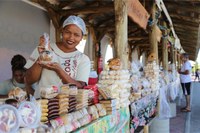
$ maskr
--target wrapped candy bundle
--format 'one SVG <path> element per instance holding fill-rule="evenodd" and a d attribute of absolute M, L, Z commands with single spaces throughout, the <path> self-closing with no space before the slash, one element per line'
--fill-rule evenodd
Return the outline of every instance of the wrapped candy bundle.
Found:
<path fill-rule="evenodd" d="M 117 100 L 115 99 L 111 99 L 113 100 L 101 100 L 100 103 L 103 104 L 104 108 L 105 107 L 107 115 L 108 114 L 112 114 L 116 111 L 117 107 L 116 109 L 117 104 Z"/>
<path fill-rule="evenodd" d="M 91 100 L 91 104 L 95 104 L 99 102 L 98 101 L 99 94 L 97 85 L 90 85 L 86 86 L 83 88 L 89 90 L 93 91 L 94 96 L 92 96 L 94 97 L 89 100 Z M 89 98 L 90 98 L 90 97 L 89 96 Z"/>
<path fill-rule="evenodd" d="M 95 120 L 99 118 L 98 110 L 97 109 L 95 105 L 91 105 L 93 106 L 89 106 L 87 109 L 88 112 L 91 116 L 93 121 L 94 120 Z"/>
<path fill-rule="evenodd" d="M 69 120 L 67 120 L 68 122 L 69 123 L 65 124 L 65 130 L 68 132 L 70 132 L 75 130 L 80 127 L 85 125 L 92 121 L 90 114 L 88 114 L 87 110 L 84 108 L 80 110 L 79 111 L 75 111 L 75 112 L 67 114 L 66 118 Z"/>
<path fill-rule="evenodd" d="M 155 61 L 148 63 L 147 66 L 146 65 L 144 69 L 145 73 L 145 77 L 149 77 L 148 78 L 150 82 L 152 91 L 159 90 L 159 85 L 160 87 L 159 82 L 159 67 L 156 63 Z"/>
<path fill-rule="evenodd" d="M 36 101 L 38 102 L 37 103 L 41 111 L 41 117 L 40 121 L 46 123 L 48 120 L 48 110 L 49 112 L 48 107 L 48 99 L 41 99 Z"/>
<path fill-rule="evenodd" d="M 69 113 L 75 111 L 76 110 L 77 102 L 76 97 L 74 96 L 69 96 L 69 106 L 68 104 L 69 108 L 68 111 Z"/>
<path fill-rule="evenodd" d="M 64 114 L 68 113 L 69 103 L 69 98 L 68 94 L 60 94 L 57 96 L 58 100 L 59 104 L 58 102 L 59 108 L 59 114 L 62 115 L 60 114 Z"/>
<path fill-rule="evenodd" d="M 78 95 L 76 95 L 77 104 L 76 109 L 77 110 L 88 106 L 88 94 L 89 90 L 81 89 L 78 90 Z"/>
<path fill-rule="evenodd" d="M 49 103 L 48 101 L 48 111 L 49 109 L 48 114 L 48 120 L 51 120 L 56 118 L 59 117 L 59 102 L 58 98 L 51 98 L 53 99 L 48 99 Z"/>
<path fill-rule="evenodd" d="M 96 104 L 95 103 L 96 108 L 97 108 L 99 116 L 101 117 L 106 115 L 107 113 L 106 114 L 106 109 L 103 104 L 98 104 L 100 103 Z"/>
<path fill-rule="evenodd" d="M 40 93 L 42 98 L 51 99 L 51 98 L 55 98 L 58 94 L 59 90 L 57 86 L 52 86 L 48 87 L 42 87 L 40 90 L 42 91 Z"/>

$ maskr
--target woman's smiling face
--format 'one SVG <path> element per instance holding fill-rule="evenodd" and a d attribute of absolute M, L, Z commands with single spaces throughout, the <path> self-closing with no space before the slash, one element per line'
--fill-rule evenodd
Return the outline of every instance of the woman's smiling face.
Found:
<path fill-rule="evenodd" d="M 79 44 L 83 37 L 83 34 L 80 28 L 74 24 L 72 24 L 65 26 L 63 29 L 63 31 L 62 36 L 63 36 L 62 40 L 65 48 L 71 51 L 76 50 L 76 46 Z"/>

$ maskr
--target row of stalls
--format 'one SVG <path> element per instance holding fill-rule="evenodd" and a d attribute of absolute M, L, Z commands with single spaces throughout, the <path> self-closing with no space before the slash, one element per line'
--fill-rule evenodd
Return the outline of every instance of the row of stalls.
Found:
<path fill-rule="evenodd" d="M 30 0 L 29 3 L 39 6 L 47 11 L 55 29 L 55 38 L 58 43 L 60 39 L 62 23 L 68 16 L 73 14 L 81 17 L 85 20 L 88 30 L 85 52 L 93 62 L 91 70 L 99 73 L 97 82 L 94 77 L 90 77 L 90 84 L 86 87 L 78 90 L 75 86 L 65 85 L 57 87 L 53 86 L 49 89 L 60 90 L 50 98 L 44 98 L 36 101 L 37 105 L 33 104 L 35 101 L 29 101 L 23 102 L 17 110 L 9 107 L 0 108 L 2 110 L 0 117 L 6 116 L 10 119 L 0 124 L 0 130 L 6 132 L 12 131 L 27 132 L 31 130 L 35 132 L 74 132 L 79 133 L 96 132 L 100 133 L 109 132 L 142 132 L 146 133 L 151 132 L 169 132 L 169 118 L 173 116 L 173 110 L 171 110 L 170 103 L 174 101 L 179 93 L 179 75 L 176 70 L 181 66 L 180 54 L 184 51 L 176 34 L 171 20 L 166 8 L 162 0 L 149 1 L 129 0 L 111 0 L 101 1 L 79 0 L 60 1 L 48 0 Z M 109 38 L 109 44 L 113 49 L 113 58 L 108 62 L 108 67 L 104 67 L 104 58 L 105 52 L 102 48 L 106 45 L 101 41 L 105 36 Z M 41 121 L 42 125 L 37 125 L 37 121 Z M 39 110 L 36 110 L 37 106 L 39 105 Z M 164 126 L 164 128 L 159 128 L 159 126 Z M 154 122 L 158 122 L 155 126 Z"/>

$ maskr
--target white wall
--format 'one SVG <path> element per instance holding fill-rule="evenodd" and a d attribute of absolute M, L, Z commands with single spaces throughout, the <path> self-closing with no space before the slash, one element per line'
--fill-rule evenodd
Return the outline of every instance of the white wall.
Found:
<path fill-rule="evenodd" d="M 0 57 L 0 82 L 11 77 L 11 67 L 10 62 L 12 57 L 16 54 L 20 54 L 24 56 L 27 59 L 35 47 L 38 43 L 39 37 L 45 32 L 49 33 L 50 31 L 50 21 L 46 12 L 42 10 L 28 4 L 24 2 L 17 0 L 5 1 L 7 0 L 1 0 L 0 3 Z"/>
<path fill-rule="evenodd" d="M 106 57 L 105 58 L 108 46 L 110 43 L 110 37 L 106 35 L 105 34 L 101 41 L 101 52 L 103 60 L 103 63 L 107 64 Z M 113 58 L 113 53 L 109 53 L 110 58 L 109 59 Z M 105 65 L 104 66 L 105 68 Z"/>

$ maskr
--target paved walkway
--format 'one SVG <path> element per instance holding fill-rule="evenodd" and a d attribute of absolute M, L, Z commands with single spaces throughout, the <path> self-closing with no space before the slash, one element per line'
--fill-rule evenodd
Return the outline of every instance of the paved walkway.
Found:
<path fill-rule="evenodd" d="M 178 98 L 177 107 L 177 116 L 173 118 L 170 119 L 170 133 L 200 133 L 200 83 L 198 82 L 193 82 L 191 88 L 191 111 L 190 113 L 186 113 L 180 112 L 180 108 L 184 106 L 185 104 L 185 100 L 183 96 L 181 100 L 179 99 Z"/>

